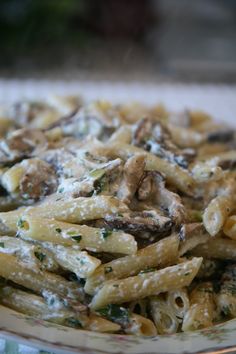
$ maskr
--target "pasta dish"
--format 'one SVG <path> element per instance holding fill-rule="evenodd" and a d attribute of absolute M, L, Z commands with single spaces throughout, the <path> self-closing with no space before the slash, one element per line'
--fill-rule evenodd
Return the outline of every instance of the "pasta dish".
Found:
<path fill-rule="evenodd" d="M 149 107 L 136 103 L 113 105 L 105 101 L 85 103 L 79 97 L 55 97 L 45 102 L 23 102 L 1 107 L 0 118 L 0 304 L 21 313 L 69 327 L 94 331 L 152 336 L 201 329 L 236 317 L 236 146 L 236 137 L 233 129 L 215 122 L 205 113 L 198 111 L 170 112 L 160 105 Z"/>

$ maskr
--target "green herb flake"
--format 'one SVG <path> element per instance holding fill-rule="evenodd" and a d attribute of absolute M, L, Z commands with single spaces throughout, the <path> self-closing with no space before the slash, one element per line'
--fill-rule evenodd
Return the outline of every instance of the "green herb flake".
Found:
<path fill-rule="evenodd" d="M 61 228 L 56 228 L 55 231 L 60 234 L 62 232 Z"/>
<path fill-rule="evenodd" d="M 35 257 L 41 262 L 43 262 L 45 260 L 46 256 L 46 255 L 40 252 L 36 251 L 37 252 L 34 252 Z"/>
<path fill-rule="evenodd" d="M 27 224 L 26 220 L 25 222 L 21 217 L 17 222 L 17 226 L 21 229 L 22 229 L 26 228 Z"/>
<path fill-rule="evenodd" d="M 154 268 L 147 268 L 143 270 L 141 270 L 139 274 L 142 274 L 152 272 L 157 270 Z"/>
<path fill-rule="evenodd" d="M 104 269 L 104 273 L 107 274 L 112 272 L 113 271 L 112 267 L 105 267 Z"/>
<path fill-rule="evenodd" d="M 90 177 L 94 179 L 99 179 L 103 177 L 105 173 L 105 170 L 103 169 L 96 169 L 92 170 L 89 174 Z"/>
<path fill-rule="evenodd" d="M 1 248 L 5 248 L 4 242 L 0 242 L 0 246 Z"/>
<path fill-rule="evenodd" d="M 63 193 L 64 192 L 64 188 L 62 187 L 58 189 L 58 193 Z"/>
<path fill-rule="evenodd" d="M 114 288 L 118 288 L 120 286 L 118 284 L 114 284 L 113 286 Z"/>
<path fill-rule="evenodd" d="M 69 236 L 76 236 L 77 235 L 77 231 L 68 231 L 67 234 Z"/>
<path fill-rule="evenodd" d="M 129 312 L 126 308 L 113 304 L 111 304 L 99 310 L 97 310 L 97 313 L 103 317 L 104 317 L 109 320 L 113 321 L 123 326 L 125 326 L 130 323 Z"/>
<path fill-rule="evenodd" d="M 67 318 L 66 321 L 66 325 L 70 326 L 68 327 L 78 328 L 82 328 L 82 326 L 81 322 L 77 319 L 73 317 L 69 318 Z"/>
<path fill-rule="evenodd" d="M 187 272 L 183 274 L 185 275 L 183 276 L 186 276 L 190 275 L 191 272 Z"/>
<path fill-rule="evenodd" d="M 100 231 L 101 235 L 103 238 L 104 239 L 108 238 L 111 234 L 112 236 L 112 231 L 111 230 L 107 230 L 104 228 L 103 227 Z"/>
<path fill-rule="evenodd" d="M 77 236 L 72 236 L 72 239 L 76 241 L 78 243 L 82 240 L 82 236 L 80 235 L 75 235 Z"/>

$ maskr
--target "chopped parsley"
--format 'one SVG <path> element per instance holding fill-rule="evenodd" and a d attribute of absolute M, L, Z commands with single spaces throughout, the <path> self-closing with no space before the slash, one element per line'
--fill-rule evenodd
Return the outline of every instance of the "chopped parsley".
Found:
<path fill-rule="evenodd" d="M 80 235 L 75 235 L 77 236 L 72 236 L 72 239 L 76 241 L 78 243 L 82 240 L 82 236 Z"/>
<path fill-rule="evenodd" d="M 64 192 L 64 188 L 62 187 L 58 189 L 58 193 L 63 193 Z"/>
<path fill-rule="evenodd" d="M 76 236 L 77 235 L 77 231 L 68 231 L 67 234 L 69 236 Z"/>
<path fill-rule="evenodd" d="M 142 274 L 155 271 L 157 270 L 154 268 L 147 268 L 143 270 L 141 270 L 139 274 Z"/>
<path fill-rule="evenodd" d="M 0 242 L 0 246 L 1 248 L 5 248 L 4 242 Z"/>
<path fill-rule="evenodd" d="M 190 275 L 191 272 L 187 272 L 183 274 L 185 275 L 183 276 L 186 276 Z"/>
<path fill-rule="evenodd" d="M 112 231 L 111 230 L 107 230 L 104 228 L 103 227 L 100 231 L 101 235 L 104 239 L 108 238 L 112 233 Z"/>
<path fill-rule="evenodd" d="M 43 262 L 45 260 L 46 256 L 45 254 L 37 251 L 35 251 L 34 254 L 37 259 L 41 262 Z"/>
<path fill-rule="evenodd" d="M 62 232 L 61 228 L 57 228 L 54 230 L 58 233 L 61 233 Z"/>
<path fill-rule="evenodd" d="M 104 269 L 104 273 L 107 274 L 112 272 L 113 271 L 112 267 L 105 267 Z"/>
<path fill-rule="evenodd" d="M 96 169 L 92 170 L 89 174 L 89 176 L 95 179 L 99 179 L 104 176 L 105 170 L 103 169 Z"/>
<path fill-rule="evenodd" d="M 17 226 L 22 229 L 26 228 L 27 224 L 26 220 L 25 222 L 21 217 L 17 222 Z"/>
<path fill-rule="evenodd" d="M 86 261 L 85 260 L 78 257 L 77 258 L 77 259 L 80 263 L 82 265 L 86 264 Z"/>
<path fill-rule="evenodd" d="M 129 317 L 129 312 L 126 308 L 113 304 L 109 304 L 109 305 L 99 310 L 97 310 L 97 313 L 109 320 L 113 321 L 119 324 L 124 326 L 128 324 L 130 320 Z"/>
<path fill-rule="evenodd" d="M 77 319 L 73 317 L 69 318 L 66 319 L 66 323 L 69 327 L 78 328 L 82 328 L 82 326 L 81 322 Z"/>

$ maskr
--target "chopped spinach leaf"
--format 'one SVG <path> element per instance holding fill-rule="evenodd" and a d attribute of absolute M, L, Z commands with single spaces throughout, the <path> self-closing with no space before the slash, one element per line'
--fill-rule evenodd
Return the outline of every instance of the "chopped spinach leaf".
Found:
<path fill-rule="evenodd" d="M 147 268 L 142 270 L 141 270 L 139 274 L 142 274 L 155 271 L 157 270 L 154 268 Z"/>
<path fill-rule="evenodd" d="M 81 322 L 77 319 L 73 317 L 69 318 L 67 318 L 66 321 L 66 325 L 70 326 L 68 327 L 78 328 L 82 328 L 82 326 Z"/>
<path fill-rule="evenodd" d="M 40 252 L 36 251 L 35 250 L 34 254 L 37 259 L 41 262 L 43 262 L 45 260 L 46 256 L 46 255 Z"/>
<path fill-rule="evenodd" d="M 72 239 L 79 243 L 82 239 L 82 236 L 80 235 L 75 235 L 77 236 L 72 236 Z"/>
<path fill-rule="evenodd" d="M 126 308 L 113 304 L 111 304 L 99 310 L 97 310 L 97 313 L 106 318 L 119 324 L 124 326 L 128 324 L 130 319 L 129 318 L 129 312 Z"/>
<path fill-rule="evenodd" d="M 103 227 L 100 231 L 101 234 L 104 239 L 105 239 L 111 235 L 112 233 L 112 231 L 111 230 L 107 230 L 104 228 Z"/>
<path fill-rule="evenodd" d="M 1 248 L 5 248 L 4 242 L 0 242 L 0 246 Z"/>
<path fill-rule="evenodd" d="M 104 269 L 104 273 L 107 274 L 113 271 L 112 267 L 105 267 Z"/>
<path fill-rule="evenodd" d="M 58 233 L 61 233 L 62 232 L 61 228 L 57 228 L 54 230 Z"/>
<path fill-rule="evenodd" d="M 21 217 L 17 222 L 17 226 L 22 229 L 26 228 L 27 224 L 26 220 L 25 222 Z"/>

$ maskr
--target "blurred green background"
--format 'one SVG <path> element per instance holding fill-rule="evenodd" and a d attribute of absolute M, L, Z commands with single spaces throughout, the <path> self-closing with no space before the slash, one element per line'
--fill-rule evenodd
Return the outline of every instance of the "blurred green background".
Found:
<path fill-rule="evenodd" d="M 201 0 L 195 1 L 181 0 L 39 0 L 0 0 L 0 77 L 45 77 L 49 78 L 126 80 L 169 81 L 179 81 L 236 82 L 236 0 Z"/>

